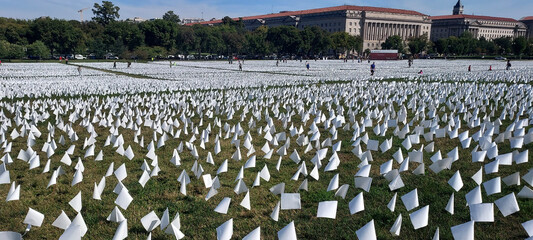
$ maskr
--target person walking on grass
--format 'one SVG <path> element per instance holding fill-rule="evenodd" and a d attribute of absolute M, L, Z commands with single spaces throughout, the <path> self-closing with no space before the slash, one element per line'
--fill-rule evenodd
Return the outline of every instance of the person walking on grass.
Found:
<path fill-rule="evenodd" d="M 80 66 L 78 66 L 77 69 L 80 76 L 83 74 L 81 73 L 82 71 L 82 67 Z"/>
<path fill-rule="evenodd" d="M 510 60 L 507 61 L 506 70 L 510 70 L 511 68 L 511 64 Z"/>
<path fill-rule="evenodd" d="M 492 64 L 491 66 L 490 64 L 489 69 L 488 71 L 492 71 Z"/>
<path fill-rule="evenodd" d="M 371 69 L 371 76 L 373 76 L 375 72 L 375 68 L 376 68 L 375 62 L 374 61 L 370 67 Z"/>
<path fill-rule="evenodd" d="M 116 69 L 116 66 L 117 64 L 115 60 L 113 63 L 113 68 Z"/>
<path fill-rule="evenodd" d="M 471 72 L 471 65 L 469 65 L 468 70 L 468 72 Z"/>
<path fill-rule="evenodd" d="M 240 60 L 238 64 L 239 64 L 239 71 L 242 71 L 242 64 Z"/>
<path fill-rule="evenodd" d="M 308 71 L 310 70 L 310 66 L 309 62 L 306 61 L 306 67 Z"/>

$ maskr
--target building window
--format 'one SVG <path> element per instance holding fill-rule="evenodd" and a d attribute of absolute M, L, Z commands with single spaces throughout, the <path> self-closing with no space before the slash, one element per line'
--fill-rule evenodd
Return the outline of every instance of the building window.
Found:
<path fill-rule="evenodd" d="M 352 22 L 350 22 L 349 25 L 352 26 Z"/>

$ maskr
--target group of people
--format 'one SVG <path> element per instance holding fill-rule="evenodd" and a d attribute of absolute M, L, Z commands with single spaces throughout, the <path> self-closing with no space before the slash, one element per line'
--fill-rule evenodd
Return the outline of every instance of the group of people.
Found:
<path fill-rule="evenodd" d="M 113 68 L 116 69 L 117 67 L 117 61 L 114 61 L 113 64 Z M 127 64 L 127 68 L 130 68 L 132 63 L 130 62 L 132 61 L 128 61 Z"/>
<path fill-rule="evenodd" d="M 510 60 L 507 60 L 506 66 L 506 70 L 511 70 L 511 68 L 512 64 L 511 64 Z M 471 72 L 472 68 L 472 67 L 470 64 L 468 67 L 468 72 Z M 489 65 L 489 67 L 488 71 L 492 71 L 492 65 Z"/>

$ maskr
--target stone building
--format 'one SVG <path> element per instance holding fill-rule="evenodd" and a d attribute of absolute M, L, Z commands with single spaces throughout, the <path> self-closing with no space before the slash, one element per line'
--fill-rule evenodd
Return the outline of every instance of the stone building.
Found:
<path fill-rule="evenodd" d="M 525 17 L 520 20 L 520 22 L 521 22 L 527 26 L 527 31 L 526 36 L 529 38 L 533 38 L 533 16 L 528 16 L 530 17 Z"/>
<path fill-rule="evenodd" d="M 526 24 L 511 18 L 493 17 L 489 16 L 469 15 L 463 14 L 464 7 L 459 0 L 453 10 L 453 15 L 435 16 L 429 17 L 432 21 L 431 34 L 431 40 L 435 41 L 442 38 L 447 38 L 451 36 L 460 36 L 465 32 L 470 32 L 476 38 L 484 37 L 488 40 L 490 40 L 502 37 L 509 37 L 514 38 L 522 36 L 526 36 L 527 29 Z"/>
<path fill-rule="evenodd" d="M 317 26 L 329 32 L 346 32 L 351 35 L 363 37 L 363 49 L 381 49 L 381 45 L 389 36 L 396 35 L 401 36 L 403 40 L 427 34 L 429 39 L 431 32 L 431 21 L 427 15 L 415 11 L 398 9 L 346 5 L 341 6 L 298 11 L 283 11 L 279 13 L 245 17 L 239 18 L 234 18 L 234 20 L 242 19 L 246 29 L 253 30 L 261 26 L 293 26 L 299 29 L 303 29 L 309 26 Z M 214 20 L 200 23 L 206 25 L 214 25 L 221 24 L 222 20 Z"/>

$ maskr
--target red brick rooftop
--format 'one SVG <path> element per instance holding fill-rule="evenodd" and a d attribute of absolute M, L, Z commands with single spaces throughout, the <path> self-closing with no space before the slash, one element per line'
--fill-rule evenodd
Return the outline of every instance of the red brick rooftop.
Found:
<path fill-rule="evenodd" d="M 467 18 L 476 19 L 487 20 L 500 21 L 513 22 L 517 22 L 517 19 L 498 17 L 485 16 L 475 15 L 470 15 L 460 14 L 458 15 L 453 15 L 433 16 L 429 18 L 432 20 L 439 20 L 458 19 L 463 19 Z"/>
<path fill-rule="evenodd" d="M 397 9 L 376 7 L 361 6 L 345 5 L 341 6 L 322 8 L 308 10 L 294 11 L 285 11 L 278 13 L 261 15 L 253 16 L 242 17 L 243 21 L 244 20 L 265 19 L 270 18 L 282 17 L 287 16 L 296 16 L 310 14 L 329 12 L 338 11 L 344 11 L 349 10 L 360 11 L 381 12 L 401 14 L 411 15 L 428 16 L 417 11 Z M 187 25 L 202 24 L 214 24 L 221 23 L 223 20 L 214 20 L 212 21 L 203 21 L 205 22 L 187 24 Z M 233 20 L 239 20 L 239 18 L 233 18 Z"/>
<path fill-rule="evenodd" d="M 520 20 L 522 21 L 529 21 L 533 20 L 533 16 L 527 16 L 529 17 L 525 17 Z"/>

